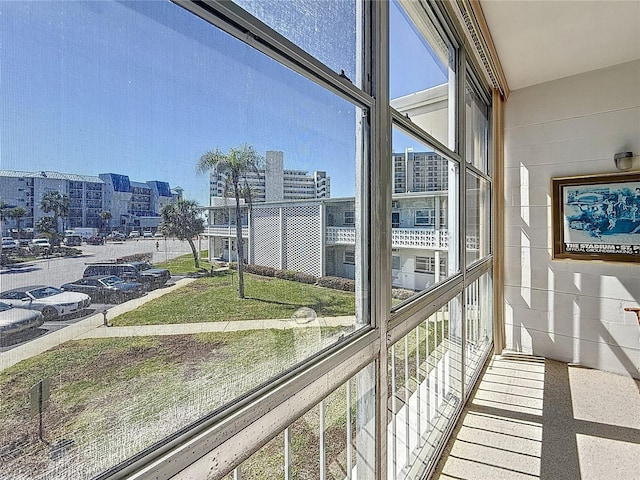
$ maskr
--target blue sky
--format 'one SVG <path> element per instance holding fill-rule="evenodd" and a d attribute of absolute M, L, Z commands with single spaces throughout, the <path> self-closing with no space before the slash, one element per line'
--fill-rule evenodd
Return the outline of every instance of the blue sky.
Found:
<path fill-rule="evenodd" d="M 205 205 L 208 201 L 208 177 L 195 174 L 196 161 L 206 151 L 217 147 L 225 151 L 246 142 L 263 155 L 268 150 L 284 150 L 285 168 L 326 171 L 331 177 L 332 197 L 353 195 L 355 178 L 355 125 L 357 108 L 173 4 L 159 1 L 135 3 L 79 2 L 0 2 L 0 169 L 33 171 L 46 170 L 92 175 L 109 172 L 128 175 L 134 181 L 160 180 L 185 189 L 185 196 Z M 392 50 L 392 69 L 406 68 L 409 62 L 419 63 L 411 75 L 392 76 L 392 93 L 416 91 L 443 82 L 429 55 L 411 36 L 400 15 L 392 15 L 392 27 L 404 32 L 396 40 L 404 45 Z M 347 73 L 355 71 L 355 55 L 352 45 L 336 34 L 325 61 L 333 68 L 343 65 Z M 349 27 L 355 20 L 337 12 L 341 23 L 325 21 L 320 25 L 323 35 L 309 41 L 309 51 L 333 38 L 331 32 L 324 32 L 330 25 L 351 37 Z M 303 30 L 290 32 L 294 38 L 305 38 L 305 29 L 313 30 L 315 25 L 301 25 Z M 285 9 L 290 18 L 295 9 Z"/>

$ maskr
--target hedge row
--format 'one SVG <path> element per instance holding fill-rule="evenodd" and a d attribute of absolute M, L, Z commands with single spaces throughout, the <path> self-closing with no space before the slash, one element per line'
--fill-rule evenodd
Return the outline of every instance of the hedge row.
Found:
<path fill-rule="evenodd" d="M 250 264 L 244 264 L 244 270 L 245 272 L 262 276 L 279 278 L 291 281 L 308 284 L 314 284 L 322 287 L 346 291 L 355 291 L 355 281 L 345 278 L 329 276 L 319 278 L 315 276 L 306 273 L 289 270 L 280 270 L 272 267 Z M 228 264 L 232 270 L 237 270 L 236 262 L 232 262 Z"/>
<path fill-rule="evenodd" d="M 355 290 L 355 281 L 350 279 L 339 277 L 327 276 L 319 278 L 316 283 L 318 286 L 340 290 L 354 292 Z"/>

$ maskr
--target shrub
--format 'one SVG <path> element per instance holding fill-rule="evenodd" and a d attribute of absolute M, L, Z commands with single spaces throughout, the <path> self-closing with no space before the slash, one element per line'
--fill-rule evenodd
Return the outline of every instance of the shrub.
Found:
<path fill-rule="evenodd" d="M 290 270 L 275 270 L 275 276 L 278 278 L 284 279 L 286 280 L 295 281 L 295 276 L 297 272 Z"/>
<path fill-rule="evenodd" d="M 350 279 L 340 277 L 326 276 L 327 277 L 322 277 L 317 280 L 317 285 L 320 286 L 333 289 L 354 292 L 355 290 L 355 281 Z"/>
<path fill-rule="evenodd" d="M 263 276 L 272 277 L 276 276 L 277 270 L 271 267 L 251 264 L 247 264 L 243 267 L 245 272 Z"/>
<path fill-rule="evenodd" d="M 308 284 L 314 284 L 316 283 L 318 279 L 314 276 L 303 272 L 294 272 L 294 276 L 293 280 L 297 282 Z"/>

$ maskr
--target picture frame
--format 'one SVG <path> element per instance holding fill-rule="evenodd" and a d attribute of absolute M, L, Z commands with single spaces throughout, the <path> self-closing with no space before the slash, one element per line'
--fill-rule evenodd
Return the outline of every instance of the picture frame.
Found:
<path fill-rule="evenodd" d="M 640 262 L 640 172 L 634 172 L 551 178 L 553 249 L 553 259 L 597 260 L 616 262 Z"/>

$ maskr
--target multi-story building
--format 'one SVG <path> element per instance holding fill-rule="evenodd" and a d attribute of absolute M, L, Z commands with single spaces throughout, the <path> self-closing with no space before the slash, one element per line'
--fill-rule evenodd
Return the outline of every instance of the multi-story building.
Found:
<path fill-rule="evenodd" d="M 51 171 L 30 172 L 3 170 L 0 173 L 0 190 L 2 194 L 1 201 L 10 207 L 21 207 L 28 213 L 19 221 L 22 228 L 33 228 L 39 219 L 50 214 L 42 211 L 39 206 L 40 200 L 45 193 L 52 191 L 57 191 L 68 196 L 70 200 L 69 216 L 64 220 L 66 228 L 81 227 L 101 227 L 100 213 L 104 208 L 104 183 L 99 177 L 93 176 L 70 174 Z M 16 220 L 6 219 L 3 223 L 3 229 L 16 228 Z"/>
<path fill-rule="evenodd" d="M 9 207 L 23 207 L 27 214 L 19 220 L 20 228 L 34 228 L 39 219 L 51 214 L 40 210 L 40 201 L 43 195 L 50 191 L 56 191 L 68 197 L 70 201 L 69 215 L 64 220 L 64 228 L 85 227 L 99 228 L 154 229 L 159 225 L 161 207 L 172 202 L 179 193 L 172 192 L 167 182 L 151 181 L 143 183 L 130 181 L 128 176 L 115 174 L 101 174 L 97 176 L 78 175 L 51 171 L 31 172 L 0 170 L 0 201 Z M 18 220 L 8 218 L 3 221 L 3 231 L 17 227 Z M 106 221 L 101 218 L 102 211 L 110 211 L 112 219 Z M 63 227 L 61 219 L 59 229 Z"/>
<path fill-rule="evenodd" d="M 314 171 L 312 175 L 303 170 L 284 169 L 283 151 L 266 151 L 264 168 L 246 172 L 242 179 L 242 183 L 248 185 L 251 190 L 252 201 L 257 203 L 277 201 L 322 198 L 330 198 L 330 179 L 324 171 Z M 227 177 L 224 173 L 213 171 L 210 175 L 210 197 L 220 197 L 231 196 L 226 187 Z"/>
<path fill-rule="evenodd" d="M 161 220 L 160 212 L 163 206 L 173 202 L 177 194 L 171 191 L 169 183 L 160 181 L 136 182 L 130 180 L 128 176 L 111 173 L 106 173 L 99 176 L 105 184 L 105 209 L 111 212 L 112 216 L 108 223 L 109 229 L 118 228 L 126 232 L 133 230 L 153 230 L 157 228 Z"/>
<path fill-rule="evenodd" d="M 449 196 L 457 194 L 448 190 L 449 162 L 434 152 L 414 152 L 411 148 L 402 153 L 393 154 L 394 193 L 392 203 L 392 286 L 419 291 L 425 289 L 456 271 L 458 267 L 457 253 L 449 250 L 457 243 L 448 241 L 452 235 L 457 235 L 456 228 L 449 230 L 449 215 L 457 213 L 449 211 Z M 318 276 L 330 275 L 351 278 L 355 277 L 355 253 L 356 237 L 355 202 L 353 198 L 265 202 L 253 205 L 248 216 L 248 207 L 243 205 L 243 235 L 247 244 L 245 260 L 250 263 L 284 269 L 301 271 Z M 234 259 L 235 246 L 235 206 L 228 201 L 226 205 L 217 204 L 209 208 L 209 227 L 204 234 L 209 240 L 209 253 L 212 258 Z M 477 231 L 469 231 L 468 224 L 467 254 L 473 256 L 478 247 Z"/>

